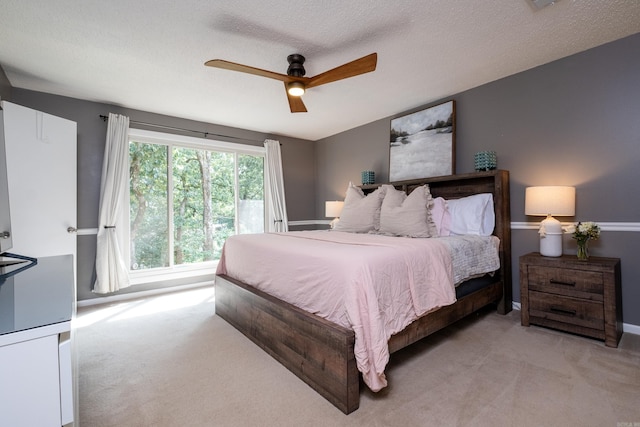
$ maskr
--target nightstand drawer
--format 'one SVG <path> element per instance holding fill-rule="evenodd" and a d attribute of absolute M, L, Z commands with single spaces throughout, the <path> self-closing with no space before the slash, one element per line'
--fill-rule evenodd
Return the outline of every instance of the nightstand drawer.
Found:
<path fill-rule="evenodd" d="M 536 323 L 535 318 L 547 319 L 553 321 L 589 328 L 601 330 L 604 328 L 604 315 L 602 303 L 588 301 L 562 296 L 530 291 L 529 296 L 529 314 L 531 323 Z"/>
<path fill-rule="evenodd" d="M 601 272 L 542 266 L 528 265 L 528 271 L 529 289 L 563 295 L 602 301 L 604 290 L 604 280 Z"/>

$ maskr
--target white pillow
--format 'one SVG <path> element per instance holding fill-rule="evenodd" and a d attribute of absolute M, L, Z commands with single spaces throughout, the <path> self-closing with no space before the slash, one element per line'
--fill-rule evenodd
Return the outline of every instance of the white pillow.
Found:
<path fill-rule="evenodd" d="M 495 217 L 493 201 L 493 197 L 491 193 L 483 193 L 456 199 L 447 200 L 447 208 L 451 216 L 451 221 L 450 234 L 457 235 L 463 235 L 467 234 L 476 235 L 488 236 L 492 234 L 495 226 Z"/>
<path fill-rule="evenodd" d="M 404 191 L 396 190 L 392 185 L 384 185 L 385 189 L 385 195 L 381 206 L 380 223 L 380 233 L 391 234 L 398 236 L 415 237 L 428 237 L 437 236 L 437 230 L 431 218 L 431 213 L 430 209 L 433 202 L 428 185 L 424 185 L 415 189 L 407 196 Z"/>
<path fill-rule="evenodd" d="M 384 188 L 379 188 L 366 196 L 361 189 L 355 186 L 350 182 L 348 186 L 340 219 L 334 226 L 334 231 L 365 233 L 372 231 L 378 230 L 380 225 L 380 211 L 381 205 L 384 195 Z"/>

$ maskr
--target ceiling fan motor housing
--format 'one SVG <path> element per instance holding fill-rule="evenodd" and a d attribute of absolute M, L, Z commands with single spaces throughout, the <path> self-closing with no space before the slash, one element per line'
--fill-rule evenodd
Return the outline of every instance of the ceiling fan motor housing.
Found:
<path fill-rule="evenodd" d="M 287 75 L 294 77 L 303 77 L 306 72 L 304 68 L 303 64 L 305 60 L 304 56 L 297 54 L 292 54 L 287 57 L 287 60 L 290 64 L 287 70 Z"/>

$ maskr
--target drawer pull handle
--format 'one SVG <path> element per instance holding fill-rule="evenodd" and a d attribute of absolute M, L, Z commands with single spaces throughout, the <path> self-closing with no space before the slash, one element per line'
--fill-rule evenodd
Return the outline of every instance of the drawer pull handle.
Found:
<path fill-rule="evenodd" d="M 571 316 L 575 316 L 576 314 L 576 310 L 569 310 L 552 306 L 551 308 L 550 306 L 550 310 L 555 313 L 567 315 Z"/>
<path fill-rule="evenodd" d="M 554 279 L 550 279 L 550 284 L 553 284 L 567 286 L 575 286 L 576 284 L 576 282 L 567 282 L 561 281 Z"/>

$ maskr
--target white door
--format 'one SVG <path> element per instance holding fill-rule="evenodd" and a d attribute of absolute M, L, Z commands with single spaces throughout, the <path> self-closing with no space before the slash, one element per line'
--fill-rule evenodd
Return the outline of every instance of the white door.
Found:
<path fill-rule="evenodd" d="M 13 247 L 10 252 L 26 256 L 37 257 L 72 254 L 75 261 L 76 251 L 76 229 L 77 201 L 76 196 L 77 156 L 76 151 L 77 127 L 75 122 L 4 101 L 1 102 L 4 113 L 4 125 Z"/>

